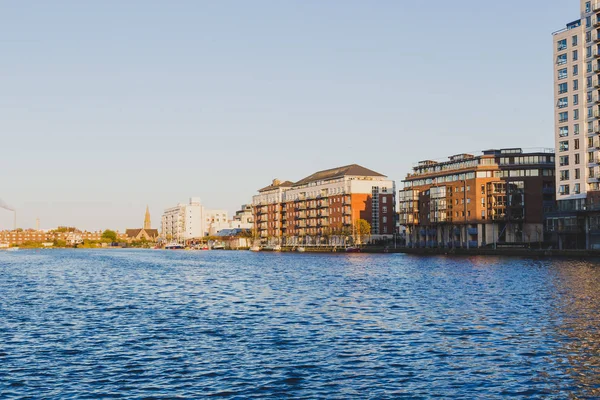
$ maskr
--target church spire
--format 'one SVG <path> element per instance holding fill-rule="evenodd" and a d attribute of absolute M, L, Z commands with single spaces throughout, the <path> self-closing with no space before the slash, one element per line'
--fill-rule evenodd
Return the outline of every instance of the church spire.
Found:
<path fill-rule="evenodd" d="M 149 208 L 147 205 L 144 222 L 144 229 L 151 229 L 151 222 Z"/>

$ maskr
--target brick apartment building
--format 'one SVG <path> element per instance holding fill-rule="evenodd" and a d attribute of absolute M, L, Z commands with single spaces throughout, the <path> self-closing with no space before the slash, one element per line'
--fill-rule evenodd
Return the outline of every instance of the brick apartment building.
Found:
<path fill-rule="evenodd" d="M 399 191 L 399 225 L 406 227 L 406 245 L 419 247 L 478 247 L 494 243 L 532 243 L 544 241 L 544 217 L 553 209 L 555 200 L 554 153 L 550 149 L 524 153 L 521 148 L 489 150 L 479 155 L 461 154 L 450 157 L 447 161 L 421 161 L 404 180 L 404 189 Z"/>
<path fill-rule="evenodd" d="M 395 231 L 395 183 L 384 175 L 355 164 L 317 172 L 297 182 L 274 180 L 271 185 L 259 190 L 253 198 L 255 230 L 263 243 L 292 244 L 302 243 L 311 244 L 323 243 L 334 244 L 341 243 L 343 237 L 351 236 L 356 232 L 355 225 L 357 220 L 364 219 L 371 225 L 371 238 L 392 237 Z"/>

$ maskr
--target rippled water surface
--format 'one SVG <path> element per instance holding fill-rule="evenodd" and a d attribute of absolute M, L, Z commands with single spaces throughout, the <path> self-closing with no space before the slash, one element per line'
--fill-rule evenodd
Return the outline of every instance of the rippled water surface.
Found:
<path fill-rule="evenodd" d="M 482 258 L 417 257 L 402 255 L 327 255 L 236 252 L 177 252 L 122 250 L 51 250 L 39 251 L 0 252 L 0 398 L 205 398 L 370 398 L 374 399 L 447 397 L 460 398 L 520 397 L 527 398 L 588 398 L 600 396 L 600 262 Z"/>

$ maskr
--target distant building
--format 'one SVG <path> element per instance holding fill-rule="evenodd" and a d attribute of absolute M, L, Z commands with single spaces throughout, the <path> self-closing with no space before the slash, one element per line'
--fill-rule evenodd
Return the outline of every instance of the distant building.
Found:
<path fill-rule="evenodd" d="M 102 241 L 102 235 L 103 231 L 95 231 L 91 232 L 85 231 L 81 231 L 75 228 L 70 228 L 69 230 L 60 232 L 55 230 L 45 231 L 28 230 L 20 231 L 4 231 L 0 232 L 0 243 L 8 243 L 11 245 L 18 245 L 30 242 L 34 243 L 38 243 L 58 241 L 64 241 L 70 244 L 77 244 L 82 243 L 85 241 Z M 127 241 L 127 235 L 116 230 L 118 241 Z"/>
<path fill-rule="evenodd" d="M 464 154 L 455 155 L 443 161 L 420 161 L 404 179 L 404 188 L 399 191 L 399 224 L 406 227 L 406 241 L 408 245 L 418 247 L 478 247 L 496 243 L 532 243 L 544 241 L 544 220 L 553 209 L 555 198 L 554 169 L 554 151 L 546 149 L 524 152 L 518 148 L 483 151 L 480 155 Z"/>
<path fill-rule="evenodd" d="M 141 241 L 143 240 L 151 242 L 157 242 L 159 235 L 158 229 L 151 229 L 151 222 L 149 208 L 147 205 L 144 221 L 144 227 L 137 229 L 126 229 L 126 234 L 128 241 Z"/>
<path fill-rule="evenodd" d="M 395 232 L 395 183 L 386 176 L 355 164 L 316 172 L 297 182 L 274 180 L 270 186 L 260 189 L 253 199 L 254 223 L 255 230 L 263 242 L 283 243 L 292 245 L 297 243 L 312 244 L 329 242 L 333 244 L 354 234 L 356 230 L 356 222 L 360 219 L 366 220 L 371 226 L 370 236 L 374 239 L 391 238 Z"/>

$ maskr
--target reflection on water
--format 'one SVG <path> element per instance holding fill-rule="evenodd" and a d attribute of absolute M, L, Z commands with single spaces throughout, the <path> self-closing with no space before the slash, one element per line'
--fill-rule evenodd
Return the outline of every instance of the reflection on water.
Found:
<path fill-rule="evenodd" d="M 555 284 L 556 308 L 553 313 L 557 323 L 557 341 L 562 344 L 556 361 L 560 363 L 573 381 L 572 393 L 574 397 L 581 398 L 600 397 L 600 265 L 595 263 L 581 262 L 564 262 L 559 264 L 555 263 Z"/>
<path fill-rule="evenodd" d="M 434 396 L 464 398 L 518 397 L 529 398 L 587 398 L 600 396 L 598 328 L 600 269 L 596 263 L 485 257 L 417 257 L 401 255 L 274 254 L 243 252 L 81 251 L 56 251 L 0 253 L 0 398 L 113 398 L 201 397 L 244 398 L 428 398 Z"/>

